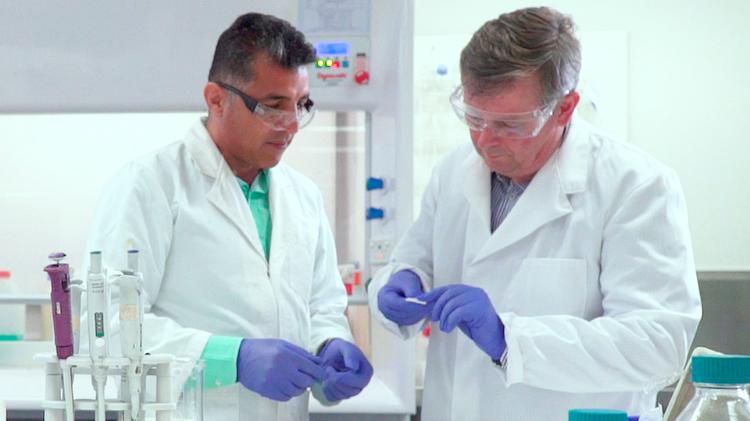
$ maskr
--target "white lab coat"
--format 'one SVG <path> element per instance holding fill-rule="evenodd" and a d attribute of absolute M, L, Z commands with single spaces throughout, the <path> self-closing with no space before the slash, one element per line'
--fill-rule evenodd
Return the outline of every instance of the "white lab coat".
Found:
<path fill-rule="evenodd" d="M 377 302 L 377 293 L 394 271 L 413 267 L 428 288 L 456 282 L 484 288 L 506 327 L 507 369 L 498 368 L 459 328 L 446 335 L 434 324 L 427 355 L 422 417 L 426 420 L 566 421 L 569 408 L 619 408 L 635 415 L 653 407 L 657 390 L 679 375 L 702 313 L 683 197 L 676 174 L 631 145 L 610 140 L 576 117 L 562 146 L 539 171 L 496 232 L 490 233 L 490 171 L 468 142 L 446 157 L 435 169 L 423 198 L 420 215 L 393 252 L 392 263 L 378 271 L 369 290 L 370 302 Z M 399 328 L 373 306 L 373 315 L 404 338 L 414 334 L 419 326 Z"/>
<path fill-rule="evenodd" d="M 266 259 L 252 214 L 235 177 L 201 122 L 196 122 L 185 138 L 127 166 L 106 188 L 93 224 L 88 250 L 101 250 L 107 268 L 125 268 L 127 249 L 135 247 L 141 251 L 140 262 L 145 281 L 146 311 L 143 342 L 145 352 L 174 354 L 181 357 L 200 358 L 210 334 L 255 338 L 282 338 L 313 352 L 326 338 L 337 337 L 352 341 L 345 313 L 347 297 L 338 272 L 334 244 L 319 190 L 310 180 L 283 164 L 269 170 L 270 207 L 273 226 L 269 263 Z M 282 404 L 268 399 L 235 384 L 207 390 L 204 402 L 207 420 L 308 420 L 308 393 Z M 110 313 L 115 335 L 117 328 L 116 289 L 113 289 L 113 303 Z M 120 354 L 119 343 L 110 344 L 111 354 Z"/>

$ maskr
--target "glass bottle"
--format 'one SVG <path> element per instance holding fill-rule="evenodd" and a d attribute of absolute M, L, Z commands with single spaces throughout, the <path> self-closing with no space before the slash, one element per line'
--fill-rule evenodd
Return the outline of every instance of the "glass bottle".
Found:
<path fill-rule="evenodd" d="M 748 387 L 750 383 L 750 356 L 726 355 L 703 355 L 692 357 L 692 380 L 696 389 L 695 395 L 674 421 L 750 421 L 750 399 L 748 395 Z"/>

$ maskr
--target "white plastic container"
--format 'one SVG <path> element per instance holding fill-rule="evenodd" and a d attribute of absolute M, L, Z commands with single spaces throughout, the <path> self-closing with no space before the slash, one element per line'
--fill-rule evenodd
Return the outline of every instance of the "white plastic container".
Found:
<path fill-rule="evenodd" d="M 19 294 L 19 290 L 15 284 L 11 281 L 11 273 L 8 271 L 0 271 L 0 341 L 20 341 L 24 339 L 25 325 L 25 306 L 22 304 L 11 304 L 3 303 L 1 297 L 15 296 Z"/>

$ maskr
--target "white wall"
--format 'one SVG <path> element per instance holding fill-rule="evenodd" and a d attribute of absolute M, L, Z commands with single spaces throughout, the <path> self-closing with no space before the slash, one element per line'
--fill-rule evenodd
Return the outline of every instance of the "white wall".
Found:
<path fill-rule="evenodd" d="M 41 293 L 50 290 L 42 267 L 50 263 L 46 256 L 59 250 L 68 254 L 67 262 L 77 270 L 82 261 L 90 221 L 100 194 L 105 184 L 124 164 L 141 155 L 181 138 L 201 113 L 142 113 L 138 114 L 78 114 L 0 115 L 0 269 L 12 270 L 11 280 L 25 293 Z"/>
<path fill-rule="evenodd" d="M 42 269 L 48 263 L 47 254 L 61 250 L 68 255 L 67 262 L 77 270 L 82 261 L 91 220 L 101 192 L 107 182 L 120 168 L 133 159 L 180 139 L 204 112 L 186 112 L 182 113 L 144 113 L 0 115 L 0 241 L 0 270 L 12 270 L 11 279 L 20 290 L 27 293 L 46 293 L 49 287 Z M 336 130 L 333 112 L 319 112 L 312 124 L 295 137 L 294 144 L 285 155 L 284 161 L 312 179 L 321 188 L 329 220 L 336 226 Z M 358 197 L 364 196 L 364 113 L 359 113 L 354 127 L 345 128 L 357 134 L 346 153 L 362 171 L 357 173 Z M 361 220 L 364 214 L 363 203 L 353 206 L 349 219 Z M 364 249 L 360 246 L 353 254 L 353 260 L 364 261 Z M 354 235 L 363 244 L 364 228 L 358 223 Z"/>
<path fill-rule="evenodd" d="M 750 65 L 750 2 L 746 0 L 707 1 L 648 0 L 614 1 L 550 0 L 546 4 L 571 15 L 582 33 L 621 31 L 627 32 L 627 67 L 629 94 L 625 106 L 627 110 L 627 140 L 646 150 L 677 171 L 681 179 L 688 204 L 696 261 L 699 270 L 750 270 L 750 183 L 746 182 L 750 150 L 747 126 L 750 110 L 750 83 L 746 72 Z M 438 36 L 466 39 L 485 21 L 517 8 L 539 5 L 528 1 L 466 0 L 459 2 L 448 0 L 416 0 L 416 38 Z M 436 152 L 426 145 L 436 140 L 416 138 L 415 151 Z M 430 52 L 415 47 L 415 69 Z M 425 171 L 416 164 L 415 186 Z"/>

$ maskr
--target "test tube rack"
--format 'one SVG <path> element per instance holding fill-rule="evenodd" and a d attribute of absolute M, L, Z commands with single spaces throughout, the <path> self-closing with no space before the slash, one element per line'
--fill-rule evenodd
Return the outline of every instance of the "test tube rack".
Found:
<path fill-rule="evenodd" d="M 89 355 L 75 355 L 61 360 L 53 353 L 36 355 L 33 359 L 45 365 L 45 397 L 43 403 L 45 421 L 74 421 L 76 410 L 96 411 L 97 403 L 96 399 L 76 399 L 73 390 L 73 380 L 76 375 L 92 375 L 93 362 Z M 172 401 L 171 380 L 171 367 L 174 357 L 166 354 L 156 354 L 152 355 L 143 355 L 141 363 L 143 368 L 142 383 L 146 386 L 148 376 L 154 377 L 156 385 L 155 400 L 141 403 L 142 412 L 154 412 L 156 421 L 171 421 L 172 412 L 176 409 L 176 402 Z M 119 420 L 130 420 L 130 399 L 127 387 L 122 387 L 129 366 L 132 362 L 126 357 L 109 357 L 96 364 L 107 369 L 107 378 L 118 377 L 119 393 L 118 399 L 105 399 L 105 410 L 117 412 Z M 89 378 L 80 379 L 90 384 Z M 143 387 L 143 396 L 147 396 Z"/>

